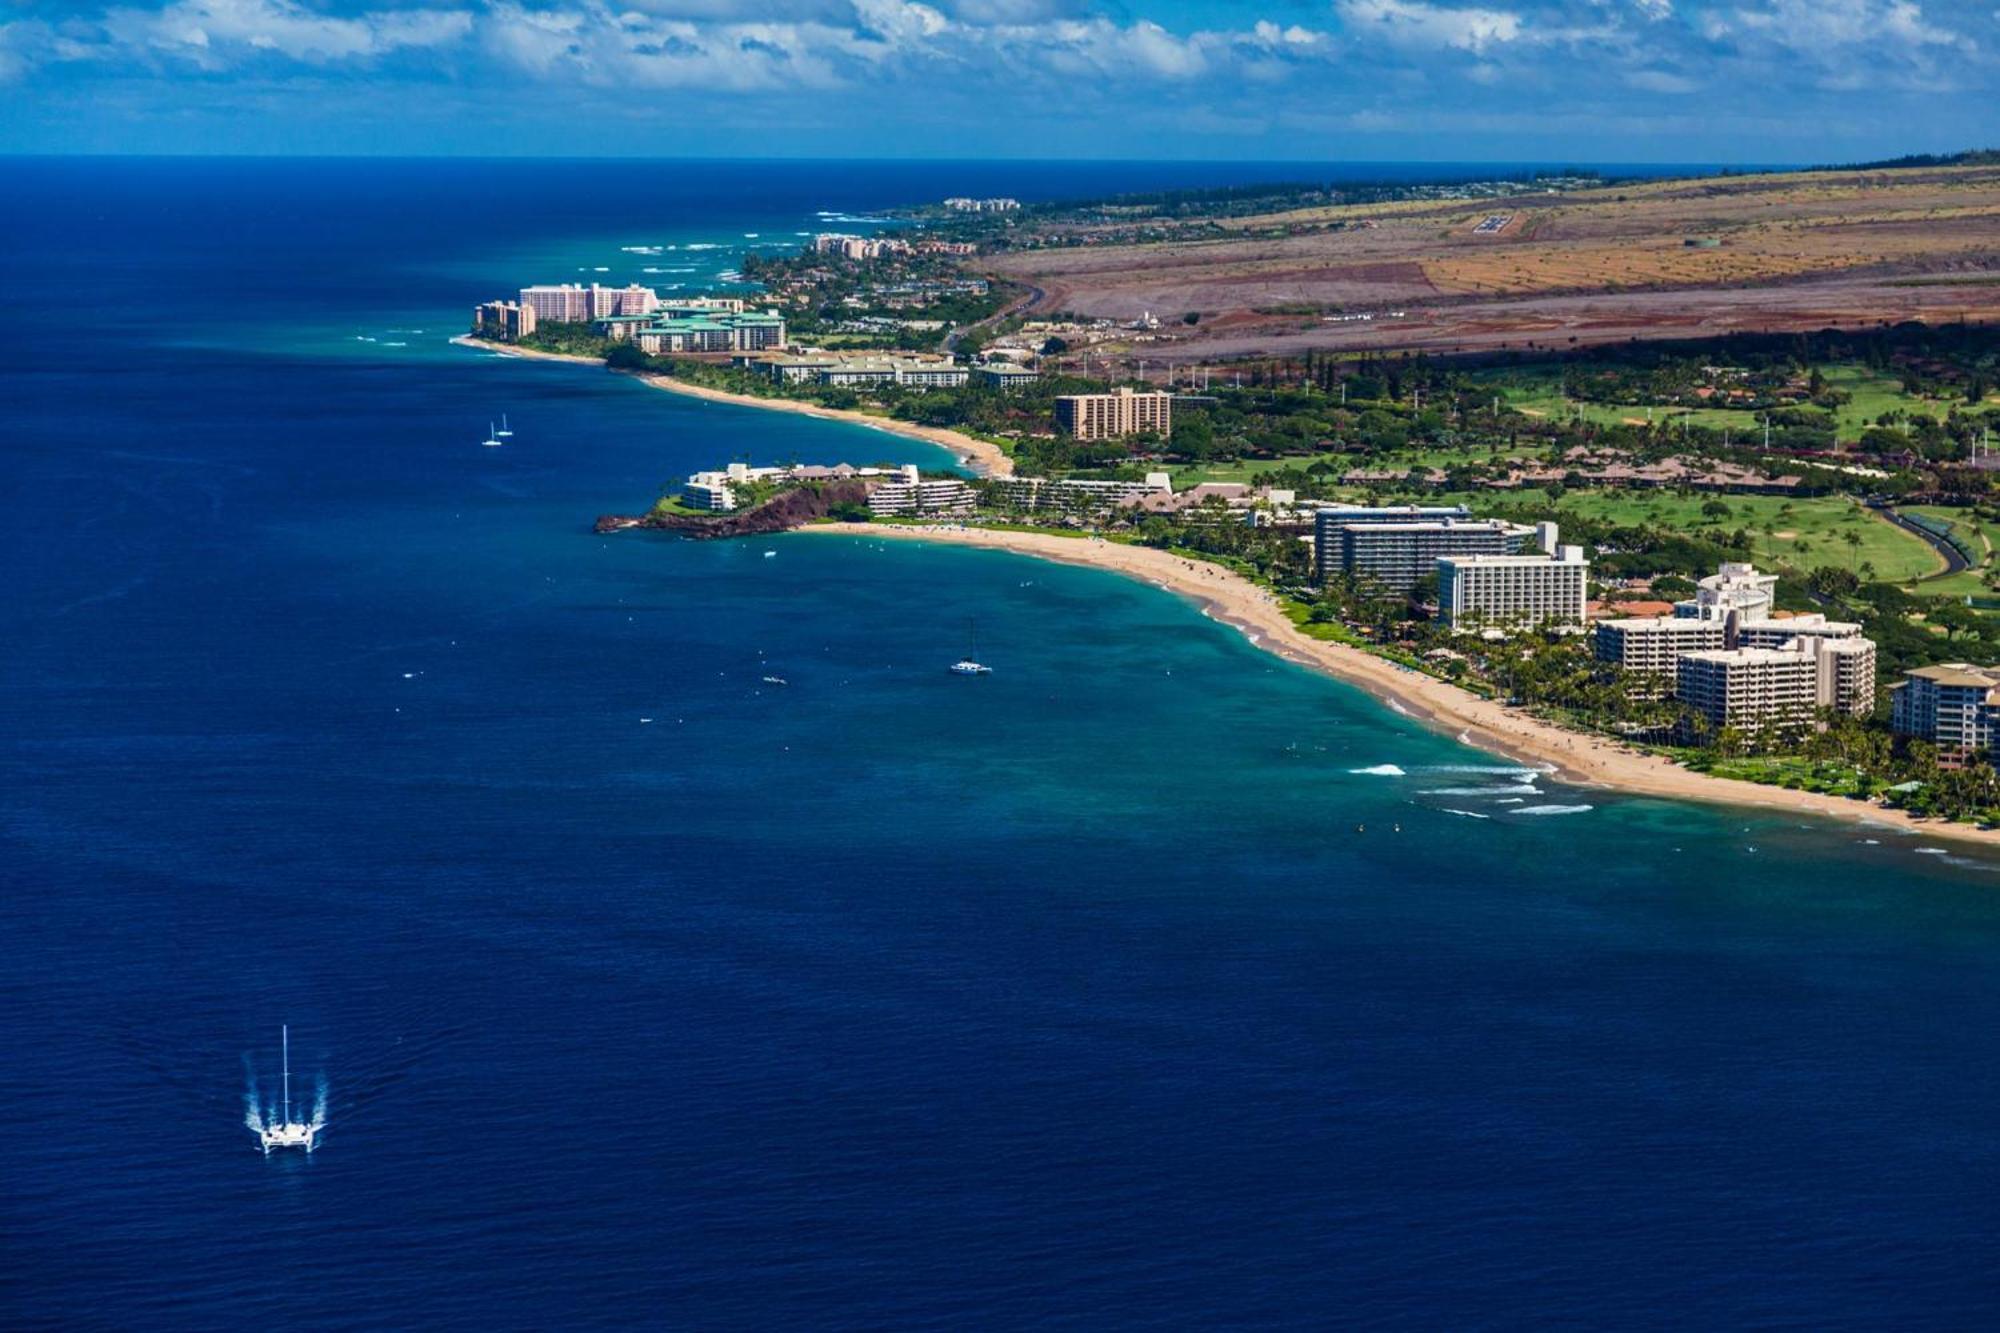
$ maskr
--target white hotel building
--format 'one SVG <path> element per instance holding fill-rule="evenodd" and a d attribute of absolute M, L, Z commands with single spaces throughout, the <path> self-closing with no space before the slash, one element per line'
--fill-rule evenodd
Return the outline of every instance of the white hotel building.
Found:
<path fill-rule="evenodd" d="M 1580 629 L 1585 623 L 1589 566 L 1581 546 L 1558 546 L 1556 524 L 1544 522 L 1536 527 L 1544 554 L 1461 554 L 1438 557 L 1440 618 L 1450 628 L 1532 628 Z"/>

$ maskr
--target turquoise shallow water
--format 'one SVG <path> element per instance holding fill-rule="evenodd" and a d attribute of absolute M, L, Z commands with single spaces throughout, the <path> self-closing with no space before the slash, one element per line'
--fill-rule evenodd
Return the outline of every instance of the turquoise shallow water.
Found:
<path fill-rule="evenodd" d="M 232 185 L 227 216 L 154 229 L 148 255 L 100 273 L 101 236 L 71 216 L 3 214 L 41 320 L 4 357 L 7 568 L 0 704 L 0 1304 L 20 1327 L 717 1327 L 1707 1324 L 1971 1326 L 1989 1319 L 2000 898 L 1988 867 L 1893 834 L 1566 789 L 1426 731 L 1344 686 L 1275 660 L 1167 593 L 1106 574 L 992 553 L 814 536 L 702 545 L 588 528 L 716 456 L 940 458 L 880 433 L 678 399 L 609 375 L 430 346 L 419 365 L 384 352 L 288 346 L 273 306 L 301 239 L 248 250 L 229 219 L 266 208 L 277 185 L 253 175 Z M 431 185 L 380 171 L 381 218 L 324 207 L 322 327 L 383 319 L 366 256 L 404 253 Z M 196 319 L 133 343 L 110 374 L 64 283 L 111 283 L 165 302 L 217 279 L 265 333 L 234 342 Z M 327 1082 L 328 1141 L 312 1159 L 257 1156 L 242 1123 L 247 1079 L 266 1096 L 282 1020 L 304 1077 Z M 116 219 L 129 184 L 114 174 L 40 186 Z M 821 207 L 830 185 L 759 206 L 770 227 Z M 992 677 L 950 676 L 972 620 Z M 449 275 L 416 290 L 441 322 L 463 294 Z M 501 409 L 519 433 L 504 450 L 476 444 Z"/>

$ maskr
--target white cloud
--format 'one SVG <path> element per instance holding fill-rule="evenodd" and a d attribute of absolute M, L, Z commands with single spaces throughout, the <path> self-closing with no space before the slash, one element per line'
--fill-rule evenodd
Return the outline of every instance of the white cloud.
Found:
<path fill-rule="evenodd" d="M 1400 46 L 1458 50 L 1478 54 L 1520 39 L 1524 31 L 1521 15 L 1508 11 L 1479 8 L 1460 8 L 1424 3 L 1419 0 L 1337 0 L 1336 9 L 1356 36 L 1377 38 Z"/>
<path fill-rule="evenodd" d="M 462 40 L 473 30 L 473 15 L 465 10 L 386 10 L 341 17 L 316 13 L 288 0 L 178 0 L 156 11 L 117 7 L 103 15 L 102 30 L 113 44 L 145 48 L 161 54 L 186 58 L 208 68 L 225 65 L 230 47 L 275 54 L 303 63 L 318 64 L 373 58 L 402 49 L 439 47 Z"/>

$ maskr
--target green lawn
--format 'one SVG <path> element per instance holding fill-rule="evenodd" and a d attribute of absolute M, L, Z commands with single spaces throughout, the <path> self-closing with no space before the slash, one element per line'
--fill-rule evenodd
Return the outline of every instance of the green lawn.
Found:
<path fill-rule="evenodd" d="M 1601 425 L 1689 419 L 1694 426 L 1716 430 L 1749 431 L 1760 428 L 1759 413 L 1744 409 L 1712 408 L 1681 409 L 1621 404 L 1598 404 L 1565 399 L 1560 392 L 1560 378 L 1552 374 L 1522 384 L 1520 371 L 1493 371 L 1481 377 L 1514 409 L 1562 419 L 1574 415 Z M 1820 367 L 1828 384 L 1849 394 L 1851 400 L 1836 411 L 1837 435 L 1841 441 L 1854 441 L 1884 413 L 1899 411 L 1941 419 L 1962 402 L 1913 397 L 1903 393 L 1900 380 L 1858 364 L 1844 363 Z"/>

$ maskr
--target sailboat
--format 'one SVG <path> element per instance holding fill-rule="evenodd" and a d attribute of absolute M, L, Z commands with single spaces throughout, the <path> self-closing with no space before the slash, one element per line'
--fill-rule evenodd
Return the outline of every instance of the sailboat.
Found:
<path fill-rule="evenodd" d="M 511 437 L 513 433 L 509 425 L 506 414 L 503 413 L 500 429 L 494 433 L 497 437 L 504 438 Z"/>
<path fill-rule="evenodd" d="M 493 423 L 489 422 L 489 435 L 487 439 L 482 442 L 485 447 L 500 447 L 502 442 L 498 437 L 498 432 L 495 431 Z"/>
<path fill-rule="evenodd" d="M 954 674 L 969 675 L 990 674 L 992 669 L 976 660 L 977 649 L 976 644 L 976 636 L 970 623 L 968 629 L 970 647 L 966 656 L 952 665 L 950 669 Z"/>
<path fill-rule="evenodd" d="M 288 1024 L 282 1028 L 283 1057 L 283 1090 L 282 1113 L 279 1119 L 258 1128 L 260 1146 L 267 1157 L 274 1148 L 300 1147 L 310 1154 L 316 1146 L 316 1136 L 320 1127 L 315 1121 L 293 1121 L 289 1091 L 289 1039 Z"/>

